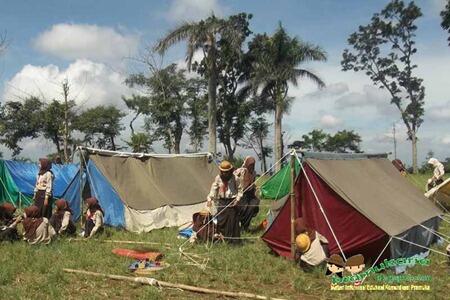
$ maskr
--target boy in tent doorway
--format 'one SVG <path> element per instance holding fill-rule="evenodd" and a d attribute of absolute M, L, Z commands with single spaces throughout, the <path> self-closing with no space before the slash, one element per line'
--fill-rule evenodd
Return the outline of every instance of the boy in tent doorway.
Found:
<path fill-rule="evenodd" d="M 237 206 L 243 195 L 243 191 L 241 183 L 233 173 L 234 169 L 233 165 L 224 159 L 219 166 L 220 174 L 215 179 L 211 187 L 210 192 L 207 198 L 207 203 L 208 207 L 212 207 L 212 201 L 216 202 L 217 210 L 217 229 L 224 237 L 228 242 L 236 244 L 240 244 L 239 206 Z"/>
<path fill-rule="evenodd" d="M 297 235 L 296 240 L 297 251 L 296 252 L 296 261 L 298 261 L 301 267 L 306 270 L 311 270 L 312 267 L 316 267 L 322 265 L 326 260 L 328 252 L 328 242 L 326 238 L 308 226 L 303 218 L 297 218 L 295 221 L 295 231 Z"/>
<path fill-rule="evenodd" d="M 91 238 L 95 235 L 103 232 L 104 218 L 104 213 L 97 199 L 93 197 L 86 199 L 87 208 L 86 215 L 86 219 L 84 233 L 84 238 Z"/>

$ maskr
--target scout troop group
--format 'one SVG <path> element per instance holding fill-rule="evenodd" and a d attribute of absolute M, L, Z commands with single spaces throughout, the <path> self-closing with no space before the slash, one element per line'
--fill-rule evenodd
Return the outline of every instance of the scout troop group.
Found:
<path fill-rule="evenodd" d="M 53 194 L 53 188 L 54 176 L 51 170 L 52 164 L 48 159 L 39 159 L 39 169 L 34 190 L 34 204 L 24 209 L 23 215 L 15 216 L 16 209 L 12 204 L 5 202 L 0 205 L 0 241 L 11 241 L 20 240 L 20 236 L 17 229 L 18 224 L 23 224 L 23 239 L 30 244 L 47 244 L 58 235 L 76 235 L 76 227 L 72 219 L 72 212 L 67 201 L 63 199 L 55 200 L 55 212 L 52 211 L 51 201 Z M 86 203 L 87 209 L 85 214 L 86 220 L 84 226 L 84 230 L 83 237 L 90 238 L 103 230 L 103 219 L 104 213 L 96 198 L 87 198 Z"/>

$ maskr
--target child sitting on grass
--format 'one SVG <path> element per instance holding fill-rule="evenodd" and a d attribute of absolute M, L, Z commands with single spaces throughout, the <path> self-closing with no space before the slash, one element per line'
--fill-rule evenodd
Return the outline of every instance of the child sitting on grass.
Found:
<path fill-rule="evenodd" d="M 48 219 L 44 217 L 40 217 L 41 212 L 38 206 L 32 204 L 32 206 L 25 208 L 25 219 L 23 220 L 23 224 L 25 239 L 28 243 L 33 245 L 42 243 L 45 244 L 49 244 L 56 233 L 54 229 L 50 224 Z"/>
<path fill-rule="evenodd" d="M 94 235 L 103 231 L 104 219 L 104 214 L 102 209 L 99 204 L 97 199 L 92 197 L 85 200 L 88 208 L 86 212 L 86 218 L 84 236 L 86 238 L 90 238 L 94 236 Z"/>
<path fill-rule="evenodd" d="M 55 202 L 56 208 L 55 212 L 50 219 L 50 223 L 58 234 L 61 235 L 65 234 L 68 235 L 74 235 L 76 232 L 76 227 L 74 223 L 71 218 L 72 216 L 72 212 L 67 201 L 63 199 L 60 199 Z"/>
<path fill-rule="evenodd" d="M 14 212 L 15 214 L 16 208 L 12 204 L 4 202 L 0 206 L 0 242 L 4 241 L 8 241 L 13 242 L 11 241 L 19 240 L 19 236 L 17 230 L 17 224 L 21 222 L 22 218 L 20 217 L 14 217 Z"/>

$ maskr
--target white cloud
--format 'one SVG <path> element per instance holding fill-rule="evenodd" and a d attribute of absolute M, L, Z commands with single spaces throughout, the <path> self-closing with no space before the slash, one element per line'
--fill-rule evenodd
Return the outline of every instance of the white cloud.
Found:
<path fill-rule="evenodd" d="M 430 107 L 426 113 L 427 113 L 430 120 L 431 121 L 433 120 L 450 121 L 450 103 L 449 101 L 446 105 Z"/>
<path fill-rule="evenodd" d="M 446 145 L 450 145 L 450 135 L 447 135 L 443 137 L 441 141 L 442 144 Z"/>
<path fill-rule="evenodd" d="M 338 118 L 332 115 L 328 114 L 323 116 L 322 116 L 320 120 L 320 125 L 324 127 L 325 128 L 334 128 L 342 124 L 344 122 Z"/>
<path fill-rule="evenodd" d="M 166 14 L 166 18 L 170 21 L 176 22 L 183 21 L 197 21 L 201 19 L 209 16 L 213 13 L 217 16 L 223 16 L 228 9 L 220 4 L 218 0 L 174 0 L 171 4 L 169 10 Z"/>
<path fill-rule="evenodd" d="M 94 25 L 82 24 L 71 24 L 63 23 L 54 25 L 48 30 L 40 34 L 34 41 L 34 47 L 41 52 L 65 59 L 73 60 L 82 58 L 100 61 L 116 61 L 128 56 L 131 56 L 135 54 L 139 44 L 139 37 L 133 34 L 129 35 L 120 33 L 113 28 Z"/>
<path fill-rule="evenodd" d="M 76 102 L 84 108 L 99 105 L 115 105 L 119 107 L 123 107 L 121 95 L 127 95 L 131 93 L 130 89 L 124 85 L 125 76 L 109 68 L 104 64 L 82 59 L 75 61 L 65 69 L 61 69 L 54 65 L 38 66 L 30 65 L 26 65 L 10 80 L 6 83 L 3 97 L 6 101 L 19 100 L 32 95 L 46 100 L 61 99 L 61 88 L 60 84 L 67 78 L 70 85 L 70 96 L 74 98 Z"/>
<path fill-rule="evenodd" d="M 348 92 L 349 91 L 349 87 L 346 83 L 342 82 L 338 82 L 326 86 L 326 87 L 304 95 L 305 100 L 315 100 L 322 99 L 333 98 L 337 96 L 342 95 Z"/>

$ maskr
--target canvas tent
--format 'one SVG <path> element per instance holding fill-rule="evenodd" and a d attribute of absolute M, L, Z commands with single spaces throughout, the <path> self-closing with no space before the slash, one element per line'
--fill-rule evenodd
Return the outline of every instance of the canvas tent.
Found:
<path fill-rule="evenodd" d="M 193 214 L 203 208 L 213 179 L 219 171 L 208 153 L 192 154 L 168 155 L 121 153 L 88 148 L 82 148 L 85 167 L 84 176 L 72 182 L 68 188 L 65 197 L 74 201 L 82 198 L 80 194 L 87 187 L 91 195 L 97 198 L 105 212 L 105 223 L 112 226 L 121 227 L 134 232 L 146 232 L 163 227 L 178 226 L 190 221 Z"/>
<path fill-rule="evenodd" d="M 329 242 L 329 249 L 331 254 L 344 252 L 347 257 L 356 254 L 362 254 L 366 257 L 376 258 L 385 249 L 383 256 L 392 258 L 407 257 L 427 251 L 421 247 L 410 244 L 412 242 L 428 248 L 437 238 L 430 230 L 437 230 L 439 217 L 442 213 L 401 175 L 385 157 L 361 155 L 343 155 L 304 153 L 300 172 L 295 182 L 296 216 L 305 218 L 309 226 L 326 237 Z M 273 251 L 283 256 L 290 257 L 290 200 L 286 202 L 264 234 L 262 238 Z M 385 248 L 390 240 L 389 247 Z"/>
<path fill-rule="evenodd" d="M 33 201 L 32 199 L 38 170 L 38 164 L 9 160 L 0 160 L 0 202 L 6 201 L 11 203 L 17 207 L 23 207 L 31 205 Z M 62 197 L 70 182 L 74 179 L 79 169 L 78 165 L 73 164 L 63 165 L 54 164 L 52 167 L 52 171 L 55 176 L 54 187 L 54 198 Z"/>

